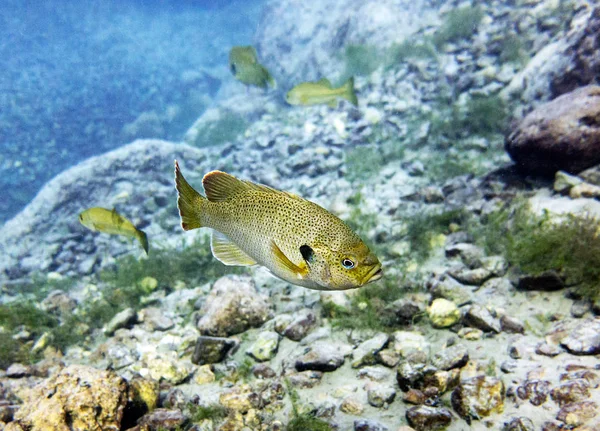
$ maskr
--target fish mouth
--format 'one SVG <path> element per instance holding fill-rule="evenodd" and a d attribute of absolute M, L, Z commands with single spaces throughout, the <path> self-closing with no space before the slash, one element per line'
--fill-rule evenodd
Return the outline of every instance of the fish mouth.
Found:
<path fill-rule="evenodd" d="M 373 282 L 378 280 L 383 277 L 383 272 L 381 264 L 377 264 L 368 272 L 364 279 L 363 284 L 365 284 Z"/>

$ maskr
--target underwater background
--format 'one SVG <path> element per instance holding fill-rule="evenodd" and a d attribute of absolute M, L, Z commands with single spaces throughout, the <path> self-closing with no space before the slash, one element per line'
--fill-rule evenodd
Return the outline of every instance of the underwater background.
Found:
<path fill-rule="evenodd" d="M 444 430 L 600 430 L 600 221 L 600 4 L 582 0 L 382 0 L 126 1 L 53 2 L 5 0 L 0 5 L 0 317 L 0 431 L 67 430 Z M 298 229 L 296 213 L 279 212 L 262 228 L 259 215 L 234 227 L 259 243 L 275 230 L 303 245 L 274 244 L 284 257 L 252 266 L 251 246 L 215 238 L 188 219 L 181 174 L 203 196 L 218 195 L 204 175 L 215 169 L 310 200 L 334 215 L 323 225 L 323 213 L 310 213 Z M 329 262 L 321 250 L 335 254 L 355 233 L 368 252 L 369 271 L 342 283 L 330 274 L 360 269 L 360 252 Z M 307 230 L 324 225 L 324 243 L 313 244 Z M 256 211 L 272 208 L 264 196 L 254 203 Z M 272 277 L 283 264 L 295 277 Z M 318 277 L 317 262 L 329 277 Z M 176 187 L 174 160 L 180 168 Z"/>

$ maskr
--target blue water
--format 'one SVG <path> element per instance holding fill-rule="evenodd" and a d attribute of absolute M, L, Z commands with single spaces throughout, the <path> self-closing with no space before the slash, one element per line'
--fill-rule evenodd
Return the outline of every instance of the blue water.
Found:
<path fill-rule="evenodd" d="M 84 158 L 116 148 L 136 138 L 150 137 L 178 140 L 219 90 L 222 67 L 227 74 L 227 53 L 232 45 L 250 43 L 259 18 L 261 0 L 215 1 L 147 1 L 89 0 L 78 2 L 3 0 L 0 4 L 0 165 L 0 222 L 9 218 L 21 209 L 50 178 Z M 145 112 L 153 112 L 155 120 L 149 127 L 123 128 Z"/>

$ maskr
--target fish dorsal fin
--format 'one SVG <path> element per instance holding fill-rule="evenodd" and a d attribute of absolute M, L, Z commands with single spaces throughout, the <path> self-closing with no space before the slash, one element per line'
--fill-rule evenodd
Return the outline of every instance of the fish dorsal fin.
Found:
<path fill-rule="evenodd" d="M 277 263 L 277 267 L 283 268 L 293 275 L 296 279 L 304 279 L 308 273 L 308 268 L 305 263 L 301 263 L 300 265 L 296 265 L 292 262 L 289 259 L 281 250 L 274 241 L 271 241 L 271 251 L 274 258 Z"/>
<path fill-rule="evenodd" d="M 231 175 L 220 171 L 211 171 L 204 176 L 203 181 L 203 186 L 208 200 L 212 202 L 224 201 L 238 194 L 253 190 L 268 193 L 284 194 L 291 198 L 298 200 L 303 200 L 298 196 L 288 192 L 280 191 L 264 185 L 238 179 Z"/>
<path fill-rule="evenodd" d="M 249 256 L 226 236 L 218 231 L 213 231 L 211 239 L 211 249 L 214 257 L 226 265 L 233 266 L 250 266 L 255 265 L 258 263 Z"/>
<path fill-rule="evenodd" d="M 332 85 L 330 81 L 326 78 L 323 78 L 316 82 L 319 84 L 326 86 L 326 87 L 331 89 L 332 87 Z"/>

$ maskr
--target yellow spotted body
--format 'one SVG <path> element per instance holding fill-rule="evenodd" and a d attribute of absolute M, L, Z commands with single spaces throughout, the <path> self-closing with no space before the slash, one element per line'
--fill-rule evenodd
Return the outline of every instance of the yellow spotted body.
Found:
<path fill-rule="evenodd" d="M 138 240 L 147 254 L 148 252 L 148 242 L 146 234 L 142 231 L 138 229 L 125 217 L 113 210 L 98 207 L 94 207 L 86 210 L 79 214 L 79 220 L 81 224 L 91 230 L 111 234 L 119 235 L 134 238 Z"/>
<path fill-rule="evenodd" d="M 186 181 L 176 166 L 176 179 L 179 195 L 178 204 L 184 230 L 200 227 L 214 228 L 212 243 L 213 255 L 227 265 L 249 265 L 258 264 L 266 267 L 276 276 L 291 283 L 309 288 L 321 290 L 339 290 L 359 287 L 381 277 L 381 266 L 376 257 L 356 234 L 340 219 L 318 205 L 292 194 L 238 179 L 226 173 L 215 171 L 208 173 L 202 181 L 208 198 L 201 197 Z M 350 260 L 356 265 L 350 269 L 343 267 L 342 263 Z"/>

